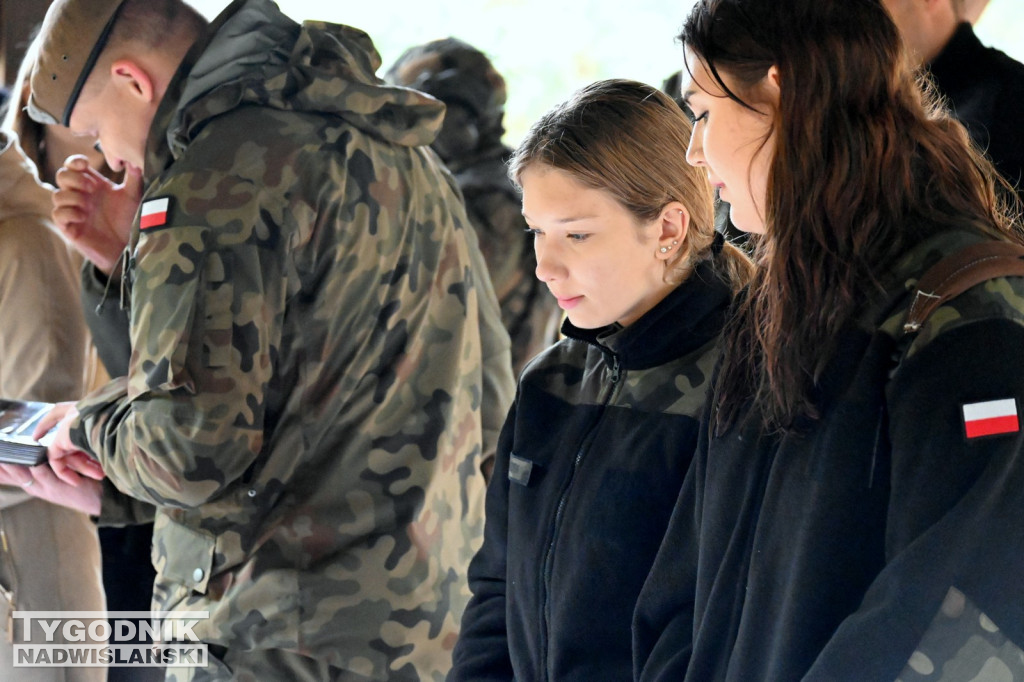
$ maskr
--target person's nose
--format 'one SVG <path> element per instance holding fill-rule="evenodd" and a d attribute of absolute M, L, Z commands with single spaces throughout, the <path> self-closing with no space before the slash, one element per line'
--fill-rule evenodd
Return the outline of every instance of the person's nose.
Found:
<path fill-rule="evenodd" d="M 693 131 L 687 148 L 686 157 L 687 162 L 693 166 L 697 166 L 706 165 L 706 160 L 704 156 L 703 146 L 701 137 L 695 127 Z"/>
<path fill-rule="evenodd" d="M 557 246 L 552 245 L 542 238 L 536 238 L 534 244 L 537 265 L 535 271 L 536 277 L 543 282 L 548 283 L 557 280 L 564 272 L 564 268 L 558 255 L 558 250 Z"/>

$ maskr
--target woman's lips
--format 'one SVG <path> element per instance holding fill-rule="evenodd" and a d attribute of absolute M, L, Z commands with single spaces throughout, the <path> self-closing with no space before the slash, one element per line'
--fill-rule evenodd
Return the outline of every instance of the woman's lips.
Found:
<path fill-rule="evenodd" d="M 568 310 L 574 308 L 583 298 L 583 296 L 568 297 L 566 298 L 555 296 L 559 306 L 564 310 Z"/>

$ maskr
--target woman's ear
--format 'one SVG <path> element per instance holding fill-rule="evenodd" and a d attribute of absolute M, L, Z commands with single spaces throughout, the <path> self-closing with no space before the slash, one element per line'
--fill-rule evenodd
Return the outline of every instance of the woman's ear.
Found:
<path fill-rule="evenodd" d="M 690 218 L 689 212 L 682 203 L 676 201 L 668 203 L 663 209 L 658 220 L 660 228 L 657 244 L 657 257 L 665 260 L 674 257 L 684 242 L 687 234 Z"/>
<path fill-rule="evenodd" d="M 777 107 L 781 99 L 781 79 L 777 66 L 773 65 L 769 68 L 763 82 L 765 92 L 774 106 Z"/>

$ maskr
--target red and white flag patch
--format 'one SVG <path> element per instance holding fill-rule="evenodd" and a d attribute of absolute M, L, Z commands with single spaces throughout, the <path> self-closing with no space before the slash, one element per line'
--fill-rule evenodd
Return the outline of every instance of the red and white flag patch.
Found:
<path fill-rule="evenodd" d="M 140 229 L 144 230 L 149 228 L 158 227 L 166 224 L 168 219 L 169 201 L 169 197 L 165 197 L 147 201 L 143 203 L 140 215 Z"/>
<path fill-rule="evenodd" d="M 1019 418 L 1016 400 L 1011 398 L 962 405 L 966 436 L 969 438 L 1018 432 L 1020 428 Z"/>

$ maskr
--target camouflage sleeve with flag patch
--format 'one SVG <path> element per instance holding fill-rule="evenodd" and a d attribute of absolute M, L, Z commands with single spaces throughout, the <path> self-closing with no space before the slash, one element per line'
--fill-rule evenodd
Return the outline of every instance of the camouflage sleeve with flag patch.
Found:
<path fill-rule="evenodd" d="M 138 499 L 160 506 L 192 508 L 212 499 L 250 466 L 262 446 L 264 394 L 270 379 L 270 353 L 278 338 L 284 296 L 267 289 L 282 276 L 270 250 L 260 248 L 258 235 L 262 225 L 257 215 L 250 221 L 232 220 L 246 229 L 210 229 L 202 217 L 186 213 L 183 203 L 171 195 L 144 201 L 140 209 L 140 226 L 128 269 L 132 291 L 131 328 L 132 353 L 126 393 L 116 401 L 104 392 L 79 405 L 81 426 L 75 442 L 96 455 L 119 489 Z M 244 185 L 235 187 L 236 195 L 246 192 Z"/>

